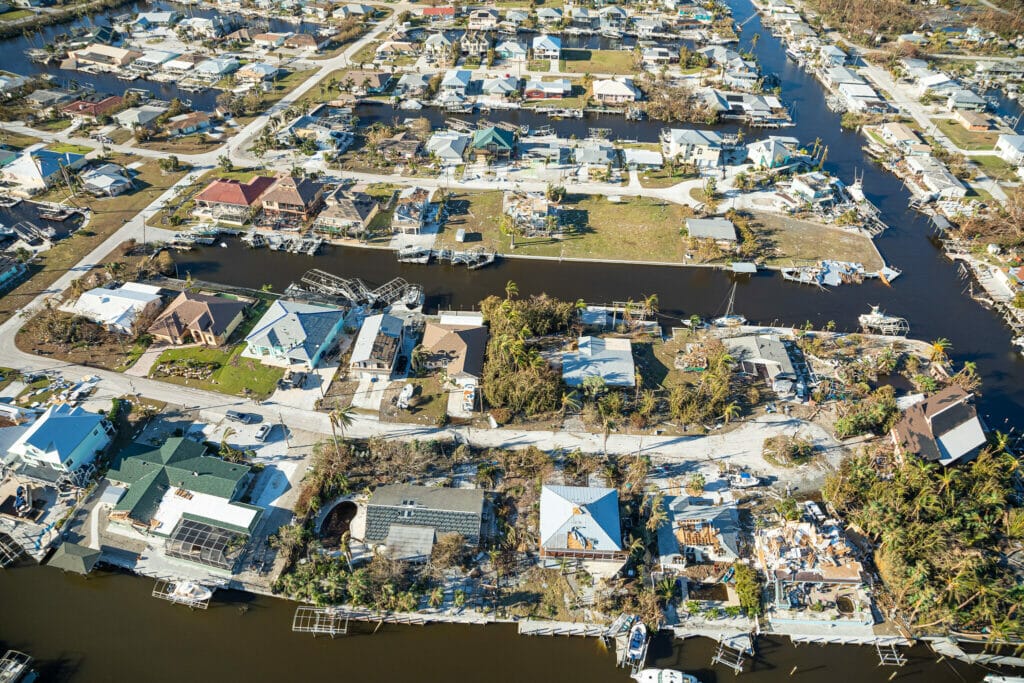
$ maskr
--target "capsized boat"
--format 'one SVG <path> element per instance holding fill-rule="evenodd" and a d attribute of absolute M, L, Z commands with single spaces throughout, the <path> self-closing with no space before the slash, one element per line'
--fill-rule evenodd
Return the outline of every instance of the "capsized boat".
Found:
<path fill-rule="evenodd" d="M 645 625 L 642 621 L 638 619 L 631 628 L 627 648 L 627 657 L 631 660 L 637 660 L 643 656 L 647 638 L 647 630 Z"/>
<path fill-rule="evenodd" d="M 655 669 L 644 669 L 632 675 L 632 678 L 640 683 L 700 683 L 699 679 L 692 675 L 680 671 L 669 669 Z"/>

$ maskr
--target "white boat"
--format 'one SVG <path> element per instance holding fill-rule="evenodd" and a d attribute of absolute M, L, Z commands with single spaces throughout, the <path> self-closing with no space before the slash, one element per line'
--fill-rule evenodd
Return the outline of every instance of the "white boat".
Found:
<path fill-rule="evenodd" d="M 744 316 L 733 313 L 736 286 L 735 282 L 731 290 L 725 315 L 716 318 L 711 321 L 712 325 L 718 327 L 737 327 L 746 324 L 747 320 Z"/>
<path fill-rule="evenodd" d="M 204 602 L 212 598 L 213 594 L 213 590 L 192 581 L 184 580 L 172 584 L 168 587 L 170 596 L 175 599 L 190 602 Z"/>
<path fill-rule="evenodd" d="M 632 678 L 640 683 L 700 683 L 698 678 L 690 674 L 675 670 L 669 669 L 644 669 L 632 675 Z"/>
<path fill-rule="evenodd" d="M 627 648 L 627 657 L 631 660 L 639 660 L 644 654 L 647 637 L 647 631 L 646 627 L 642 621 L 637 620 L 630 630 L 629 638 Z"/>
<path fill-rule="evenodd" d="M 858 317 L 858 322 L 865 331 L 875 333 L 886 335 L 906 335 L 909 331 L 909 324 L 906 319 L 884 313 L 878 305 L 872 305 L 870 313 L 862 314 Z"/>
<path fill-rule="evenodd" d="M 740 489 L 756 487 L 761 483 L 759 478 L 747 472 L 740 472 L 729 476 L 729 482 L 731 487 Z"/>

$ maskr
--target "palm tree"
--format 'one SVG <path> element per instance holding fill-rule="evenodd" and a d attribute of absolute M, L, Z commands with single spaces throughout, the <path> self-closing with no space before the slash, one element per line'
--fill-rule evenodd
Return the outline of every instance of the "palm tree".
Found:
<path fill-rule="evenodd" d="M 428 603 L 431 608 L 437 609 L 443 604 L 444 596 L 444 590 L 441 586 L 437 586 L 430 592 Z"/>
<path fill-rule="evenodd" d="M 611 430 L 615 427 L 610 417 L 605 417 L 603 420 L 603 451 L 605 456 L 607 457 L 607 445 L 608 439 L 610 435 Z"/>
<path fill-rule="evenodd" d="M 339 540 L 339 548 L 348 565 L 349 571 L 352 571 L 351 533 L 351 531 L 346 529 L 342 534 Z"/>
<path fill-rule="evenodd" d="M 948 351 L 953 348 L 951 342 L 946 338 L 939 338 L 931 342 L 930 351 L 930 361 L 941 363 L 948 359 Z"/>
<path fill-rule="evenodd" d="M 335 449 L 339 448 L 337 430 L 340 430 L 343 438 L 347 429 L 353 425 L 355 418 L 355 412 L 351 405 L 344 407 L 336 408 L 329 413 L 329 417 Z"/>
<path fill-rule="evenodd" d="M 514 281 L 510 280 L 506 283 L 505 289 L 506 299 L 510 300 L 516 297 L 519 293 L 518 287 Z"/>
<path fill-rule="evenodd" d="M 735 419 L 740 413 L 740 406 L 735 402 L 731 402 L 723 408 L 722 418 L 727 425 L 734 417 Z"/>
<path fill-rule="evenodd" d="M 653 317 L 656 317 L 659 311 L 659 299 L 657 293 L 653 293 L 645 296 L 644 303 L 645 313 Z"/>
<path fill-rule="evenodd" d="M 578 392 L 574 390 L 562 394 L 561 401 L 561 411 L 563 419 L 569 410 L 576 411 L 581 407 L 581 403 L 578 397 Z"/>
<path fill-rule="evenodd" d="M 419 376 L 424 368 L 427 359 L 429 354 L 425 347 L 421 344 L 418 344 L 413 350 L 410 357 L 410 366 L 414 373 Z"/>

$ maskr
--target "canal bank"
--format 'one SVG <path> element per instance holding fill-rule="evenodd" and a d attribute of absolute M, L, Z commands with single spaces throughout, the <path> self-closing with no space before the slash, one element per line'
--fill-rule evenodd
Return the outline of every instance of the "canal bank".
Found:
<path fill-rule="evenodd" d="M 0 572 L 0 593 L 5 615 L 0 622 L 0 644 L 28 652 L 38 659 L 43 680 L 82 683 L 137 680 L 155 683 L 180 680 L 279 681 L 319 678 L 365 681 L 482 681 L 495 682 L 554 681 L 599 683 L 630 680 L 596 638 L 517 637 L 515 625 L 464 626 L 402 626 L 355 624 L 347 636 L 319 639 L 290 632 L 295 603 L 237 592 L 219 592 L 207 611 L 192 611 L 151 598 L 152 581 L 100 570 L 86 579 L 44 567 L 21 567 Z M 977 683 L 986 670 L 947 660 L 941 662 L 923 645 L 906 651 L 909 661 L 904 668 L 879 667 L 876 651 L 871 647 L 794 645 L 775 636 L 759 637 L 756 656 L 749 659 L 741 680 L 745 683 L 779 683 L 796 667 L 791 680 L 818 683 L 838 681 L 885 682 L 894 672 L 900 681 L 928 683 Z M 731 670 L 709 666 L 716 644 L 705 638 L 673 641 L 665 635 L 652 642 L 648 664 L 688 670 L 706 683 L 734 680 Z"/>

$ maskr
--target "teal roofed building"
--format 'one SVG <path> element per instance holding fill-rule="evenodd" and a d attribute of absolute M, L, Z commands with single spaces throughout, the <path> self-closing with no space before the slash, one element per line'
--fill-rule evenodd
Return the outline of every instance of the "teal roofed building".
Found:
<path fill-rule="evenodd" d="M 476 153 L 496 157 L 509 158 L 514 155 L 516 144 L 515 136 L 513 132 L 491 126 L 475 132 L 471 145 L 472 150 Z"/>
<path fill-rule="evenodd" d="M 166 551 L 169 556 L 223 569 L 231 569 L 244 544 L 244 539 L 252 534 L 262 515 L 262 508 L 237 501 L 245 492 L 253 474 L 249 466 L 208 455 L 206 445 L 181 437 L 174 437 L 157 447 L 135 442 L 121 452 L 107 476 L 108 480 L 126 489 L 110 514 L 111 521 L 129 525 L 139 530 L 168 538 Z"/>
<path fill-rule="evenodd" d="M 74 472 L 92 464 L 96 458 L 109 444 L 114 430 L 102 415 L 65 404 L 53 405 L 30 426 L 10 448 L 9 453 L 20 461 L 22 474 L 41 481 L 56 481 L 62 474 Z"/>
<path fill-rule="evenodd" d="M 246 348 L 241 355 L 256 359 L 265 364 L 285 367 L 299 365 L 309 369 L 316 368 L 335 343 L 343 328 L 345 320 L 345 310 L 334 307 L 290 301 L 279 300 L 274 302 L 246 338 Z"/>

